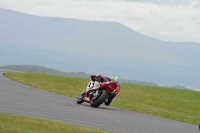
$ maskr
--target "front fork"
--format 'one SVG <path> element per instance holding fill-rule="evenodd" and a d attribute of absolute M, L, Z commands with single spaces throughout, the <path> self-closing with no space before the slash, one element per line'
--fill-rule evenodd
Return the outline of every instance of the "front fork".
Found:
<path fill-rule="evenodd" d="M 95 95 L 95 97 L 97 97 L 99 92 L 99 90 L 97 88 Z"/>
<path fill-rule="evenodd" d="M 90 96 L 91 100 L 95 100 L 99 95 L 99 90 L 97 89 L 96 91 L 91 93 Z"/>

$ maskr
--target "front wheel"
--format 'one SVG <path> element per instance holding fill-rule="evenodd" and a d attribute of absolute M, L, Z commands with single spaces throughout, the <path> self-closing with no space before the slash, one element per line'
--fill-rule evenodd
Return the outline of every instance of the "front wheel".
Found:
<path fill-rule="evenodd" d="M 84 102 L 83 97 L 84 99 L 84 94 L 86 93 L 81 93 L 79 97 L 77 99 L 77 104 L 80 104 Z"/>
<path fill-rule="evenodd" d="M 99 90 L 98 96 L 96 98 L 92 98 L 90 103 L 91 107 L 95 107 L 96 108 L 102 104 L 108 96 L 108 94 L 106 90 Z"/>

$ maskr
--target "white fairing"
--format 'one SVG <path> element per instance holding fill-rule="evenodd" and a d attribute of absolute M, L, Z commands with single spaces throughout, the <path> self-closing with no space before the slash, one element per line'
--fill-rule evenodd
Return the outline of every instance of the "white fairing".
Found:
<path fill-rule="evenodd" d="M 96 81 L 94 83 L 93 89 L 98 89 L 100 87 L 100 83 Z"/>
<path fill-rule="evenodd" d="M 88 90 L 94 87 L 94 82 L 92 81 L 90 81 L 87 86 L 86 90 Z"/>

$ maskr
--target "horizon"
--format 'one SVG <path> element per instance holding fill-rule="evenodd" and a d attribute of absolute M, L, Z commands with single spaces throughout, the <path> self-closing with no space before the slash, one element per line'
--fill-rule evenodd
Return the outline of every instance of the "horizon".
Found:
<path fill-rule="evenodd" d="M 25 64 L 17 65 L 13 65 L 15 64 L 11 65 L 0 66 L 1 67 L 18 66 L 16 67 L 23 66 L 28 66 L 41 67 L 47 69 L 51 69 L 65 73 L 83 73 L 87 75 L 91 73 L 89 73 L 80 71 L 73 71 L 67 72 L 69 71 L 64 71 L 48 67 L 35 65 L 26 65 L 28 64 L 24 65 Z M 181 86 L 186 88 L 186 90 L 191 90 L 200 92 L 200 89 L 188 88 L 182 84 L 178 85 L 165 85 L 159 84 L 155 82 L 155 83 L 156 84 L 160 87 L 166 87 L 166 88 Z M 150 83 L 148 84 L 154 83 L 154 82 L 143 81 L 131 79 L 126 79 L 119 77 L 119 80 L 128 80 L 138 82 L 143 82 Z M 0 70 L 10 71 L 15 72 L 26 72 L 24 71 L 18 71 L 11 69 L 4 69 L 0 68 Z M 129 83 L 126 81 L 128 84 L 139 84 L 137 83 Z M 147 85 L 141 84 L 139 85 L 143 85 L 145 86 Z M 177 89 L 182 89 L 180 88 L 174 88 Z M 107 76 L 109 75 L 104 75 Z M 185 90 L 184 88 L 183 90 Z"/>
<path fill-rule="evenodd" d="M 159 84 L 155 82 L 144 81 L 131 79 L 126 79 L 119 77 L 119 81 L 127 80 L 130 81 L 128 80 L 133 81 L 135 81 L 135 83 L 129 83 L 126 81 L 128 84 L 138 84 L 138 82 L 146 82 L 148 84 L 153 84 L 151 83 L 159 85 L 154 87 L 164 87 L 168 88 L 172 87 L 173 88 L 175 87 L 175 89 L 181 89 L 186 90 L 184 89 L 188 90 L 199 91 L 200 93 L 200 89 L 190 88 L 188 88 L 182 84 L 178 85 L 165 85 Z M 31 65 L 25 64 L 15 65 L 14 64 L 10 65 L 0 66 L 1 67 L 17 66 L 28 66 L 41 67 L 47 69 L 51 69 L 65 73 L 83 73 L 87 75 L 92 73 L 83 72 L 79 71 L 74 72 L 76 71 L 72 71 L 68 72 L 70 71 L 66 71 L 55 69 L 50 67 L 35 65 Z M 11 69 L 7 69 L 9 68 L 5 69 L 1 68 L 0 69 L 1 70 L 16 72 L 26 72 L 24 71 L 18 71 Z M 185 88 L 186 89 L 180 88 L 176 88 L 176 87 L 180 86 L 181 86 Z M 147 86 L 149 85 L 139 84 L 142 85 Z M 107 76 L 109 75 L 104 75 Z"/>

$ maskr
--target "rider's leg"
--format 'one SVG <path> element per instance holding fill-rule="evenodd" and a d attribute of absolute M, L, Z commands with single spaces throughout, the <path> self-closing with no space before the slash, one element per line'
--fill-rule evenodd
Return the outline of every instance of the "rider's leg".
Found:
<path fill-rule="evenodd" d="M 113 99 L 114 98 L 116 97 L 116 94 L 113 94 L 110 98 L 109 96 L 105 102 L 104 102 L 106 106 L 109 106 Z"/>

